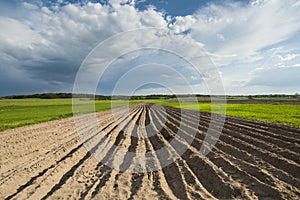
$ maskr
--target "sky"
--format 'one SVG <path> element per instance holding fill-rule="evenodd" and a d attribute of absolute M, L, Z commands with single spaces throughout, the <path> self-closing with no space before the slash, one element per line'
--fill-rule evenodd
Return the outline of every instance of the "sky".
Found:
<path fill-rule="evenodd" d="M 0 95 L 27 94 L 53 92 L 84 92 L 108 95 L 115 94 L 125 94 L 186 93 L 239 95 L 258 94 L 294 94 L 300 92 L 300 0 L 224 0 L 82 0 L 1 0 L 0 6 Z"/>

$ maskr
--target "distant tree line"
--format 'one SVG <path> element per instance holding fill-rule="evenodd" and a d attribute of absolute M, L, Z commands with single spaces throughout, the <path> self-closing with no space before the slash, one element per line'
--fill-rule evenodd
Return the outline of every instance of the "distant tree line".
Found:
<path fill-rule="evenodd" d="M 176 98 L 176 95 L 156 95 L 152 94 L 154 95 L 150 95 L 142 96 L 143 95 L 139 96 L 131 96 L 130 99 L 133 100 L 140 100 L 155 99 L 167 99 Z"/>
<path fill-rule="evenodd" d="M 299 92 L 294 94 L 295 95 L 276 94 L 254 95 L 228 95 L 224 96 L 220 95 L 216 95 L 210 96 L 212 95 L 192 94 L 185 94 L 173 95 L 153 94 L 149 95 L 129 96 L 106 96 L 102 95 L 84 94 L 61 93 L 42 93 L 42 94 L 20 95 L 12 95 L 3 97 L 1 98 L 8 99 L 14 99 L 35 98 L 46 99 L 67 98 L 89 98 L 99 100 L 106 100 L 117 99 L 122 100 L 120 99 L 129 100 L 137 100 L 158 99 L 172 99 L 176 98 L 203 97 L 207 98 L 214 97 L 231 98 L 235 98 L 239 97 L 251 99 L 268 98 L 300 98 Z"/>
<path fill-rule="evenodd" d="M 42 93 L 44 94 L 39 94 L 23 95 L 12 95 L 4 97 L 2 98 L 9 99 L 16 99 L 33 98 L 47 99 L 62 98 L 72 98 L 72 94 L 70 93 Z"/>
<path fill-rule="evenodd" d="M 258 95 L 250 95 L 246 96 L 247 97 L 250 99 L 257 98 L 298 98 L 300 97 L 298 93 L 293 94 L 295 95 L 278 94 L 274 94 Z M 234 96 L 237 97 L 245 97 L 245 96 Z"/>
<path fill-rule="evenodd" d="M 12 95 L 3 97 L 1 98 L 8 99 L 20 99 L 31 98 L 48 99 L 66 98 L 94 98 L 98 100 L 109 100 L 112 98 L 109 96 L 98 95 L 86 94 L 81 94 L 63 93 L 43 93 L 41 94 L 21 95 Z"/>

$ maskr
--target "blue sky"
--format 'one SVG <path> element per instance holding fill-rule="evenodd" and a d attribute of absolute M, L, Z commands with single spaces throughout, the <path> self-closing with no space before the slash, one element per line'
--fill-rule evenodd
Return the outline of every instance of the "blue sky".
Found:
<path fill-rule="evenodd" d="M 111 94 L 119 80 L 129 71 L 144 64 L 146 67 L 138 69 L 122 83 L 124 94 L 133 92 L 125 89 L 131 84 L 133 79 L 137 80 L 136 84 L 141 80 L 152 80 L 153 83 L 142 86 L 136 85 L 137 90 L 135 94 L 166 93 L 171 90 L 180 93 L 190 92 L 180 79 L 178 73 L 185 78 L 195 93 L 209 93 L 207 82 L 214 80 L 216 76 L 220 77 L 226 94 L 251 94 L 282 93 L 293 94 L 300 91 L 300 0 L 251 0 L 229 1 L 213 0 L 209 1 L 191 0 L 171 0 L 167 1 L 153 0 L 80 0 L 53 0 L 2 0 L 0 4 L 0 57 L 1 61 L 0 70 L 0 96 L 15 94 L 24 94 L 48 92 L 72 92 L 76 75 L 83 61 L 98 44 L 120 33 L 152 27 L 160 28 L 164 34 L 158 36 L 145 34 L 141 41 L 138 37 L 134 41 L 137 52 L 121 55 L 110 62 L 110 66 L 106 71 L 105 76 L 100 78 L 97 93 Z M 191 44 L 189 48 L 182 47 L 181 51 L 189 55 L 200 48 L 206 52 L 207 57 L 214 63 L 215 69 L 214 73 L 207 72 L 198 74 L 192 70 L 191 65 L 175 56 L 157 51 L 150 51 L 139 50 L 139 46 L 147 42 L 152 43 L 162 42 L 156 46 L 162 46 L 166 42 L 174 48 L 178 48 L 178 44 Z M 111 58 L 110 53 L 120 48 L 126 48 L 133 45 L 130 38 L 126 38 L 101 49 L 107 58 Z M 162 78 L 168 87 L 158 87 Z M 99 69 L 93 68 L 95 74 L 102 66 L 98 63 Z"/>
<path fill-rule="evenodd" d="M 182 16 L 189 15 L 195 12 L 199 9 L 213 3 L 215 4 L 219 4 L 225 1 L 221 0 L 209 0 L 211 1 L 203 0 L 153 0 L 148 0 L 146 1 L 136 1 L 138 2 L 136 6 L 138 9 L 142 10 L 146 9 L 149 5 L 154 5 L 158 11 L 164 11 L 167 15 L 176 16 Z M 245 4 L 249 3 L 249 0 L 239 0 L 240 3 Z"/>

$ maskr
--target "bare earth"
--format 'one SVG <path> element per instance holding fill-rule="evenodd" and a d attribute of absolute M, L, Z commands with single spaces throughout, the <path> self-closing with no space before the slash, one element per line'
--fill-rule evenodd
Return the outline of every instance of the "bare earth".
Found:
<path fill-rule="evenodd" d="M 79 136 L 75 127 L 74 118 L 70 118 L 38 124 L 0 132 L 0 199 L 169 199 L 300 199 L 300 129 L 229 117 L 227 118 L 220 138 L 214 149 L 205 157 L 199 157 L 198 153 L 206 133 L 211 116 L 207 113 L 201 113 L 201 119 L 199 125 L 195 117 L 197 111 L 186 111 L 181 113 L 179 109 L 165 107 L 165 109 L 148 104 L 131 105 L 129 115 L 124 108 L 114 110 L 118 117 L 116 122 L 109 111 L 97 113 L 100 127 L 88 121 L 78 128 L 87 134 Z M 120 172 L 102 163 L 110 163 L 115 162 L 114 155 L 118 154 L 116 145 L 127 151 L 144 153 L 151 152 L 156 160 L 152 165 L 160 165 L 165 159 L 169 159 L 172 155 L 158 155 L 155 151 L 173 140 L 182 145 L 187 145 L 184 140 L 189 137 L 189 131 L 196 131 L 196 136 L 192 143 L 182 155 L 174 162 L 160 170 L 152 172 L 136 173 Z M 137 160 L 133 157 L 124 157 L 118 165 L 130 169 Z M 106 149 L 102 159 L 100 163 L 93 155 L 98 151 Z M 147 134 L 151 128 L 157 135 L 141 138 L 132 135 Z M 91 145 L 91 153 L 85 148 L 84 142 Z M 167 112 L 167 121 L 163 127 L 163 116 Z M 174 137 L 179 130 L 181 137 Z M 151 164 L 146 162 L 144 168 Z M 92 115 L 84 115 L 88 119 Z M 175 154 L 178 149 L 174 148 Z"/>

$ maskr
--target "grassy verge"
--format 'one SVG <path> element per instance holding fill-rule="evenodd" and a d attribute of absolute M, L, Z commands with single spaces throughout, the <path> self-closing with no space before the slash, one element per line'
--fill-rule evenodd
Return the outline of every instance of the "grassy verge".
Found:
<path fill-rule="evenodd" d="M 73 116 L 72 109 L 72 99 L 0 99 L 0 131 L 11 128 L 13 128 L 52 120 L 64 118 Z M 111 102 L 104 100 L 95 100 L 95 111 L 101 111 L 111 109 Z M 113 107 L 118 107 L 126 105 L 128 103 L 125 101 L 114 101 Z M 82 106 L 86 106 L 87 102 L 82 101 Z M 134 103 L 133 101 L 129 103 Z"/>
<path fill-rule="evenodd" d="M 275 123 L 279 123 L 295 127 L 300 128 L 300 105 L 280 104 L 226 104 L 228 105 L 220 104 L 214 104 L 214 113 L 224 114 L 222 111 L 222 107 L 226 106 L 226 115 L 231 116 L 238 117 L 267 122 Z M 180 105 L 179 103 L 175 102 L 168 102 L 157 100 L 152 100 L 147 102 L 155 103 L 167 106 L 192 110 L 198 110 L 206 112 L 211 112 L 211 103 L 193 103 L 185 102 Z"/>

